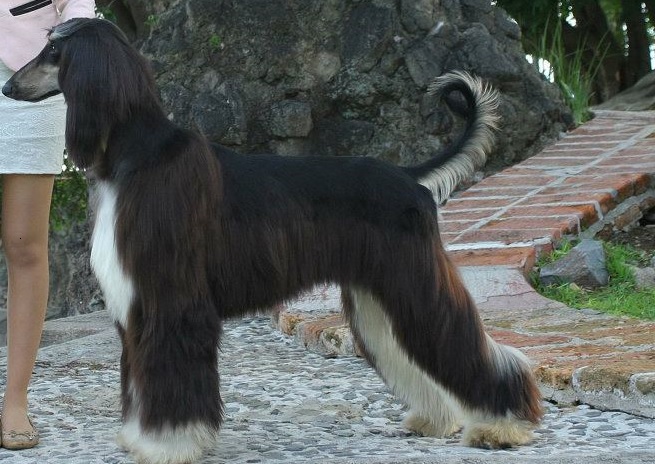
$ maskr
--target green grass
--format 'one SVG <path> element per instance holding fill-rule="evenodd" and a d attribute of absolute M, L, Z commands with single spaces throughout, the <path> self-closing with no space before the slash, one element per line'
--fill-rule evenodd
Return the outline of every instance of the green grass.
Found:
<path fill-rule="evenodd" d="M 593 82 L 607 51 L 607 45 L 604 50 L 600 50 L 596 53 L 590 65 L 586 65 L 583 58 L 588 47 L 586 40 L 582 41 L 574 52 L 566 54 L 565 49 L 561 22 L 558 21 L 550 34 L 543 34 L 541 41 L 536 45 L 537 55 L 550 64 L 550 70 L 542 70 L 537 66 L 540 71 L 545 73 L 547 78 L 552 79 L 559 87 L 566 103 L 572 111 L 576 126 L 592 118 L 589 108 L 590 101 L 593 94 Z"/>
<path fill-rule="evenodd" d="M 63 172 L 55 177 L 50 215 L 50 227 L 55 232 L 65 232 L 71 229 L 75 225 L 86 221 L 88 201 L 88 187 L 87 182 L 83 174 L 73 166 L 72 162 L 65 155 L 64 160 L 64 168 Z"/>
<path fill-rule="evenodd" d="M 532 283 L 536 290 L 545 297 L 561 302 L 570 307 L 579 309 L 590 308 L 611 314 L 622 315 L 655 321 L 655 289 L 637 290 L 634 275 L 629 265 L 646 265 L 648 261 L 648 255 L 629 246 L 604 243 L 607 263 L 607 268 L 610 278 L 608 286 L 593 290 L 581 288 L 574 284 L 565 283 L 547 286 L 541 285 L 538 280 L 538 268 L 558 259 L 569 251 L 574 245 L 568 241 L 557 250 L 537 263 L 537 268 L 532 275 Z"/>

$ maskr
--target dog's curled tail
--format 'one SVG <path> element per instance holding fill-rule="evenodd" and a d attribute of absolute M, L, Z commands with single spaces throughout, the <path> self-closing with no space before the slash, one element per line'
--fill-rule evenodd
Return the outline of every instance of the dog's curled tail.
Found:
<path fill-rule="evenodd" d="M 440 203 L 447 199 L 461 181 L 473 174 L 476 168 L 483 166 L 488 152 L 493 148 L 494 132 L 497 128 L 499 119 L 497 115 L 498 93 L 479 78 L 462 71 L 453 71 L 437 78 L 428 86 L 428 94 L 443 96 L 457 90 L 463 95 L 466 102 L 466 109 L 449 104 L 453 111 L 464 115 L 468 119 L 464 132 L 453 146 L 441 151 L 431 159 L 420 165 L 404 168 L 406 172 L 423 185 L 431 190 L 437 202 Z"/>

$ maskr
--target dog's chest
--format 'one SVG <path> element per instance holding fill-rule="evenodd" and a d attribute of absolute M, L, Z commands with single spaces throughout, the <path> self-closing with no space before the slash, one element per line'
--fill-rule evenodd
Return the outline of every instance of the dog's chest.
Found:
<path fill-rule="evenodd" d="M 116 243 L 116 203 L 117 197 L 115 189 L 109 185 L 101 182 L 97 187 L 97 201 L 95 223 L 92 236 L 91 261 L 92 268 L 98 280 L 104 295 L 105 305 L 114 321 L 120 323 L 123 328 L 127 328 L 128 314 L 134 295 L 134 288 L 131 278 L 125 273 Z"/>

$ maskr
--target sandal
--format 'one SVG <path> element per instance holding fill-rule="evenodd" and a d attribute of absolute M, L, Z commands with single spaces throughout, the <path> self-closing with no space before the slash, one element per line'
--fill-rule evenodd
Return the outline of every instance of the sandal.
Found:
<path fill-rule="evenodd" d="M 0 437 L 1 446 L 9 450 L 18 450 L 32 448 L 36 446 L 39 442 L 40 437 L 38 432 L 35 428 L 30 418 L 28 416 L 28 420 L 33 430 L 19 432 L 14 430 L 6 431 L 2 430 Z"/>

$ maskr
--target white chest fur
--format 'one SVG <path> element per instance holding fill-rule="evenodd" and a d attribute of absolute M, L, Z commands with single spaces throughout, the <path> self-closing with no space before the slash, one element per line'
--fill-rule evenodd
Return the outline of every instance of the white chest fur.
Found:
<path fill-rule="evenodd" d="M 123 328 L 127 328 L 128 312 L 134 296 L 134 288 L 131 280 L 124 270 L 117 250 L 115 237 L 116 219 L 116 190 L 106 183 L 99 183 L 97 187 L 98 199 L 94 229 L 92 234 L 91 265 L 103 292 L 106 306 L 113 320 L 119 323 Z"/>

